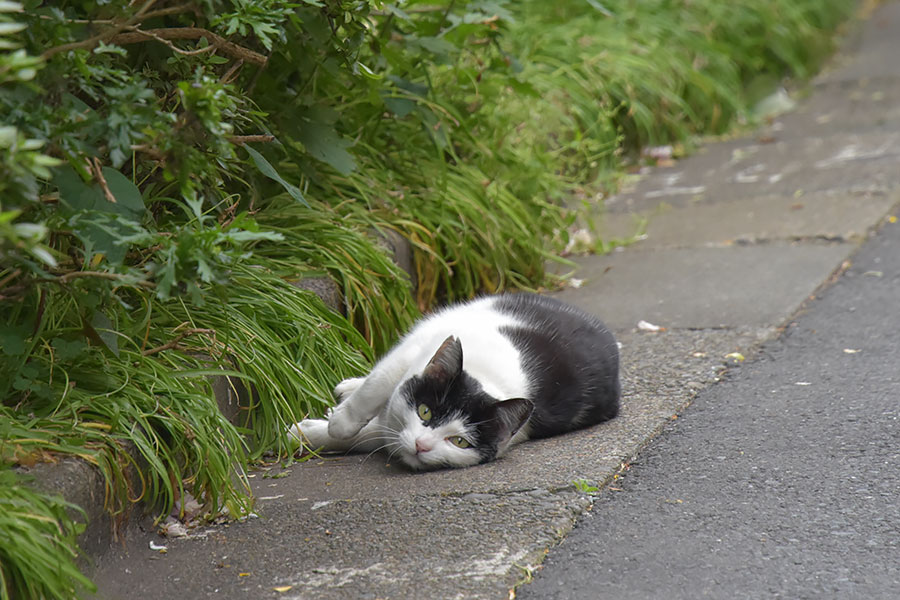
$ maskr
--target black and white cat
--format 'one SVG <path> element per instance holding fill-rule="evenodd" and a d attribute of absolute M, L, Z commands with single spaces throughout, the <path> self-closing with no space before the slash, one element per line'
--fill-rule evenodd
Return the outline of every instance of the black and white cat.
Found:
<path fill-rule="evenodd" d="M 548 437 L 605 421 L 617 416 L 620 393 L 618 347 L 613 335 L 599 320 L 574 307 L 548 297 L 522 293 L 486 297 L 440 310 L 422 319 L 365 377 L 346 379 L 335 387 L 340 402 L 327 419 L 307 419 L 291 427 L 291 433 L 311 447 L 332 451 L 386 451 L 414 470 L 469 466 L 494 460 L 513 444 L 531 438 Z"/>

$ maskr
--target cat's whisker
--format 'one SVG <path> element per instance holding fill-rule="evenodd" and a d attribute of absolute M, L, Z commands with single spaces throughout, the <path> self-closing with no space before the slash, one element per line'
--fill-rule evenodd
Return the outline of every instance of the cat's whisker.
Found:
<path fill-rule="evenodd" d="M 380 426 L 380 428 L 374 430 L 374 433 L 378 433 L 390 435 L 398 435 L 401 431 L 387 426 Z"/>
<path fill-rule="evenodd" d="M 402 446 L 400 443 L 396 443 L 396 448 L 389 453 L 386 460 L 389 463 L 394 456 L 401 450 L 402 450 Z"/>
<path fill-rule="evenodd" d="M 371 441 L 378 441 L 385 440 L 390 441 L 396 439 L 396 434 L 386 435 L 368 437 L 353 444 L 346 452 L 352 452 L 358 448 L 361 444 L 367 443 Z M 379 449 L 383 448 L 385 446 L 381 446 Z"/>
<path fill-rule="evenodd" d="M 396 448 L 389 453 L 387 457 L 386 461 L 389 462 L 392 456 L 402 448 L 401 444 L 395 441 L 393 441 L 382 445 L 377 448 L 366 454 L 362 461 L 360 463 L 360 467 L 373 455 L 383 450 L 392 446 L 396 446 Z"/>
<path fill-rule="evenodd" d="M 391 439 L 396 440 L 399 436 L 401 431 L 386 425 L 376 424 L 370 424 L 369 429 L 353 447 L 354 449 L 361 444 L 371 441 L 384 440 Z"/>
<path fill-rule="evenodd" d="M 373 421 L 366 426 L 371 430 L 381 432 L 398 433 L 398 430 L 393 428 L 388 425 L 380 423 Z"/>

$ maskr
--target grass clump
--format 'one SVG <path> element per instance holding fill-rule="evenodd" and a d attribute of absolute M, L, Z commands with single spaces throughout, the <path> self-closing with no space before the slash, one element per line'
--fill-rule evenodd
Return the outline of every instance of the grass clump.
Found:
<path fill-rule="evenodd" d="M 71 598 L 83 591 L 95 591 L 95 586 L 74 566 L 77 555 L 75 541 L 79 528 L 70 518 L 66 511 L 78 512 L 80 508 L 50 495 L 36 491 L 24 483 L 23 479 L 5 466 L 0 466 L 0 600 L 12 600 L 19 598 Z"/>
<path fill-rule="evenodd" d="M 365 339 L 363 344 L 355 331 L 347 333 L 355 348 L 363 352 L 365 358 L 371 360 L 370 348 L 380 355 L 395 341 L 397 334 L 411 324 L 417 313 L 410 296 L 410 283 L 406 274 L 394 264 L 382 244 L 385 230 L 397 230 L 393 225 L 367 210 L 360 210 L 356 202 L 336 201 L 334 207 L 317 202 L 312 209 L 282 197 L 273 199 L 271 209 L 259 214 L 260 225 L 280 236 L 283 242 L 278 244 L 260 244 L 255 249 L 257 255 L 272 272 L 286 281 L 299 281 L 302 275 L 323 275 L 334 281 L 340 291 L 348 320 Z M 309 265 L 307 273 L 298 272 L 298 264 Z M 315 412 L 315 408 L 308 405 L 309 412 Z"/>
<path fill-rule="evenodd" d="M 315 294 L 301 289 L 279 276 L 277 272 L 256 266 L 241 266 L 232 273 L 233 286 L 228 290 L 220 289 L 201 306 L 191 306 L 182 302 L 162 307 L 154 318 L 159 324 L 170 323 L 175 331 L 186 324 L 193 328 L 218 332 L 214 340 L 206 340 L 193 347 L 185 346 L 182 350 L 218 358 L 213 364 L 171 365 L 181 372 L 192 365 L 201 374 L 222 375 L 212 367 L 216 364 L 233 370 L 233 375 L 253 392 L 235 422 L 248 436 L 254 459 L 262 452 L 272 450 L 282 456 L 294 447 L 285 435 L 289 426 L 310 414 L 322 414 L 322 407 L 331 404 L 333 382 L 361 374 L 371 357 L 370 347 L 361 334 L 345 319 L 325 306 Z"/>
<path fill-rule="evenodd" d="M 545 96 L 562 98 L 575 118 L 571 140 L 596 138 L 599 131 L 606 141 L 620 135 L 614 153 L 627 156 L 648 145 L 690 142 L 693 136 L 723 133 L 737 121 L 746 121 L 749 106 L 773 90 L 786 76 L 805 78 L 812 74 L 833 47 L 830 32 L 852 14 L 853 5 L 837 0 L 770 0 L 723 3 L 712 0 L 673 3 L 668 0 L 633 2 L 619 0 L 597 3 L 563 2 L 550 3 L 528 0 L 516 4 L 515 19 L 508 36 L 512 51 L 525 65 L 526 78 Z M 581 161 L 582 180 L 592 162 Z"/>

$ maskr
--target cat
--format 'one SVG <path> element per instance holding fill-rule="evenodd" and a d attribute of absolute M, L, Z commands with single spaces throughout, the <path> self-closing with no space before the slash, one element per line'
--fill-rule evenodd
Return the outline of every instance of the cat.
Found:
<path fill-rule="evenodd" d="M 620 394 L 618 343 L 603 322 L 579 309 L 549 297 L 527 293 L 487 296 L 445 308 L 422 319 L 374 367 L 367 376 L 347 379 L 336 385 L 335 394 L 340 401 L 327 419 L 306 419 L 291 427 L 290 433 L 311 448 L 343 452 L 384 450 L 414 470 L 472 466 L 499 458 L 511 445 L 529 439 L 548 437 L 609 420 L 618 414 Z"/>

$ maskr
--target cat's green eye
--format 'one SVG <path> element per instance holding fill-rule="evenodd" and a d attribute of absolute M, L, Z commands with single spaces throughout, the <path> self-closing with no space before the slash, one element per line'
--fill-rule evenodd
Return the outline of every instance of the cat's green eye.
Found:
<path fill-rule="evenodd" d="M 429 421 L 432 417 L 432 413 L 431 409 L 427 406 L 423 404 L 419 404 L 417 409 L 418 415 L 422 421 Z"/>
<path fill-rule="evenodd" d="M 452 444 L 460 448 L 467 448 L 472 445 L 464 438 L 460 436 L 453 436 L 448 439 Z"/>

